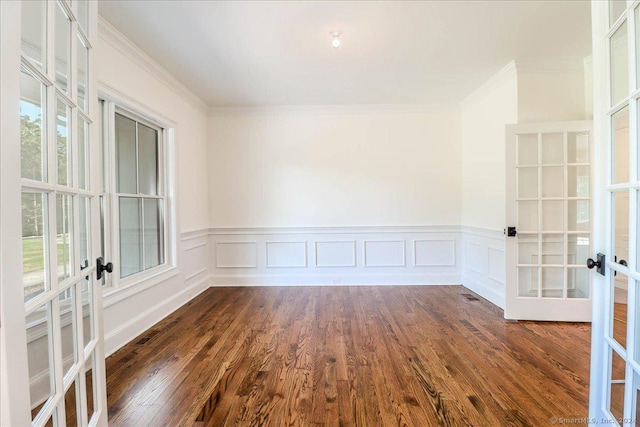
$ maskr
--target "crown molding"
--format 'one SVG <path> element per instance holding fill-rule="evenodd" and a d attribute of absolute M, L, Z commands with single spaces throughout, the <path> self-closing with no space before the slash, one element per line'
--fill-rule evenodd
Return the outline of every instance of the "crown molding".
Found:
<path fill-rule="evenodd" d="M 101 16 L 99 16 L 98 27 L 98 35 L 116 49 L 168 87 L 175 93 L 204 114 L 208 114 L 210 110 L 208 105 L 165 69 L 106 20 Z"/>
<path fill-rule="evenodd" d="M 460 106 L 463 109 L 467 108 L 476 104 L 480 100 L 487 96 L 490 92 L 503 85 L 514 77 L 517 77 L 517 70 L 515 61 L 511 61 L 491 77 L 484 83 L 461 101 Z"/>
<path fill-rule="evenodd" d="M 348 104 L 332 105 L 284 105 L 262 106 L 215 107 L 212 107 L 210 111 L 212 116 L 222 116 L 240 114 L 291 114 L 299 113 L 303 114 L 307 113 L 322 114 L 361 114 L 384 113 L 395 113 L 399 114 L 440 112 L 445 111 L 459 111 L 459 106 L 456 104 Z"/>

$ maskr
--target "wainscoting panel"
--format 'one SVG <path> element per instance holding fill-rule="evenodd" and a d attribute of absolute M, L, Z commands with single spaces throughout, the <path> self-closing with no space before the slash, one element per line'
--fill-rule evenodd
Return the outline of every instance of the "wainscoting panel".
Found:
<path fill-rule="evenodd" d="M 414 266 L 452 266 L 456 265 L 455 251 L 455 240 L 414 240 Z"/>
<path fill-rule="evenodd" d="M 257 267 L 257 246 L 256 242 L 233 242 L 216 242 L 216 248 L 215 252 L 216 256 L 216 267 L 221 268 L 253 268 Z"/>
<path fill-rule="evenodd" d="M 490 230 L 472 227 L 461 227 L 463 247 L 462 267 L 462 284 L 503 309 L 505 308 L 506 283 L 505 274 L 505 237 L 502 231 Z"/>
<path fill-rule="evenodd" d="M 396 241 L 364 241 L 364 265 L 367 267 L 398 267 L 406 265 L 405 248 L 405 240 L 400 240 Z"/>
<path fill-rule="evenodd" d="M 307 256 L 306 241 L 301 242 L 266 242 L 266 256 L 267 268 L 303 268 L 307 267 Z"/>
<path fill-rule="evenodd" d="M 317 241 L 315 244 L 315 254 L 316 252 L 315 263 L 315 267 L 356 267 L 356 243 L 355 239 L 350 241 Z"/>
<path fill-rule="evenodd" d="M 213 249 L 211 254 L 213 258 L 212 279 L 214 286 L 316 285 L 403 284 L 461 284 L 461 234 L 458 226 L 425 226 L 421 227 L 334 227 L 235 229 L 211 229 L 209 246 Z"/>

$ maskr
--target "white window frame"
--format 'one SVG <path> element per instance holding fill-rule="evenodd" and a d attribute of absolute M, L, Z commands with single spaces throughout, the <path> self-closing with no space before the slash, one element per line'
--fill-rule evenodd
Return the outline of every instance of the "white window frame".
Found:
<path fill-rule="evenodd" d="M 100 119 L 102 126 L 102 139 L 104 187 L 101 194 L 104 201 L 104 229 L 103 240 L 105 261 L 111 261 L 114 265 L 113 273 L 105 275 L 103 288 L 104 306 L 107 307 L 168 279 L 178 274 L 177 261 L 177 225 L 175 183 L 176 178 L 175 157 L 175 123 L 159 114 L 109 87 L 99 84 L 99 99 L 103 106 Z M 117 193 L 115 131 L 115 113 L 117 113 L 150 127 L 158 131 L 158 154 L 159 192 L 165 204 L 160 220 L 163 228 L 164 256 L 164 263 L 146 270 L 121 278 L 120 269 L 119 197 L 127 195 Z M 159 198 L 153 195 L 148 198 Z"/>

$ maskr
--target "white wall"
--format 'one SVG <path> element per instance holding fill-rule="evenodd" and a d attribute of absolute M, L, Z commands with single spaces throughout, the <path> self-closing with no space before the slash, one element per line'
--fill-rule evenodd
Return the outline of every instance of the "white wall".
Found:
<path fill-rule="evenodd" d="M 211 223 L 213 227 L 370 226 L 445 225 L 458 224 L 460 219 L 460 119 L 456 108 L 435 110 L 394 107 L 302 107 L 290 109 L 280 108 L 247 111 L 215 112 L 210 119 L 210 183 Z"/>
<path fill-rule="evenodd" d="M 585 109 L 585 80 L 583 62 L 574 64 L 568 64 L 566 69 L 551 69 L 544 67 L 518 64 L 518 123 L 557 121 L 584 120 L 586 116 Z"/>
<path fill-rule="evenodd" d="M 106 355 L 108 355 L 165 316 L 178 308 L 210 284 L 207 268 L 207 257 L 206 232 L 209 226 L 208 179 L 208 145 L 207 134 L 208 108 L 158 65 L 105 21 L 100 20 L 99 37 L 95 47 L 97 78 L 98 82 L 108 88 L 110 93 L 119 93 L 130 101 L 156 113 L 163 119 L 175 124 L 177 221 L 177 268 L 170 274 L 141 283 L 130 289 L 123 289 L 104 298 L 104 326 Z"/>
<path fill-rule="evenodd" d="M 461 107 L 461 167 L 462 225 L 494 230 L 504 229 L 505 213 L 505 124 L 518 123 L 518 77 L 516 73 L 515 65 L 511 63 L 498 73 L 464 101 Z"/>

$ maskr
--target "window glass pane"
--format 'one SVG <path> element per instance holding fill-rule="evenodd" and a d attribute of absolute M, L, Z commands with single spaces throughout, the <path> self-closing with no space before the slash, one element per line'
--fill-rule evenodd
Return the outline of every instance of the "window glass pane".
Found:
<path fill-rule="evenodd" d="M 30 74 L 22 70 L 21 75 L 20 123 L 21 143 L 21 175 L 22 177 L 41 181 L 46 178 L 46 151 L 44 148 L 44 125 L 43 110 L 45 89 L 43 85 L 39 82 Z"/>
<path fill-rule="evenodd" d="M 541 256 L 541 264 L 551 265 L 549 264 L 558 265 L 563 265 L 565 260 L 564 247 L 564 238 L 562 234 L 548 234 L 550 235 L 543 234 L 541 237 L 542 243 L 541 247 L 542 251 Z M 543 272 L 543 280 L 544 278 L 544 270 Z"/>
<path fill-rule="evenodd" d="M 611 350 L 612 355 L 610 377 L 610 401 L 609 410 L 616 420 L 622 420 L 624 416 L 623 407 L 624 409 L 624 400 L 625 378 L 626 362 L 615 351 Z"/>
<path fill-rule="evenodd" d="M 622 260 L 628 261 L 629 247 L 629 195 L 628 191 L 614 192 L 613 195 L 613 231 L 614 256 L 615 256 L 618 263 Z"/>
<path fill-rule="evenodd" d="M 565 202 L 559 201 L 542 201 L 542 231 L 550 232 L 553 231 L 558 232 L 563 231 L 564 210 L 563 206 Z"/>
<path fill-rule="evenodd" d="M 162 227 L 160 221 L 160 200 L 154 199 L 144 199 L 144 263 L 145 269 L 151 268 L 163 263 L 162 236 Z"/>
<path fill-rule="evenodd" d="M 88 125 L 82 117 L 78 116 L 77 142 L 78 156 L 78 186 L 82 189 L 88 189 L 88 167 L 89 161 L 88 156 L 89 152 L 87 148 L 88 142 Z"/>
<path fill-rule="evenodd" d="M 611 37 L 610 42 L 611 85 L 611 106 L 615 105 L 628 95 L 629 90 L 628 77 L 627 26 L 626 22 L 619 27 Z"/>
<path fill-rule="evenodd" d="M 39 1 L 26 1 L 22 2 L 22 16 L 21 20 L 22 42 L 22 52 L 31 59 L 46 72 L 46 21 L 47 1 L 41 0 Z"/>
<path fill-rule="evenodd" d="M 56 81 L 62 90 L 68 91 L 70 49 L 71 33 L 71 22 L 59 4 L 56 9 L 55 30 L 55 61 Z"/>
<path fill-rule="evenodd" d="M 518 241 L 518 264 L 540 264 L 538 242 L 538 235 L 525 235 L 519 233 L 517 237 Z"/>
<path fill-rule="evenodd" d="M 517 267 L 518 275 L 518 297 L 538 297 L 538 292 L 539 282 L 538 277 L 539 267 Z"/>
<path fill-rule="evenodd" d="M 33 420 L 38 415 L 47 401 L 55 392 L 55 382 L 53 366 L 52 364 L 53 354 L 51 320 L 51 303 L 49 302 L 35 310 L 26 317 L 28 364 L 30 391 L 31 412 Z"/>
<path fill-rule="evenodd" d="M 563 298 L 564 290 L 564 268 L 544 267 L 541 270 L 541 279 L 542 297 L 553 298 Z"/>
<path fill-rule="evenodd" d="M 134 198 L 121 197 L 119 205 L 120 235 L 120 276 L 125 277 L 138 272 L 142 271 L 141 242 L 140 205 L 140 199 Z"/>
<path fill-rule="evenodd" d="M 57 223 L 57 253 L 58 279 L 62 280 L 71 276 L 74 272 L 74 264 L 72 261 L 73 250 L 72 246 L 73 238 L 72 229 L 73 219 L 72 196 L 57 194 L 56 197 Z"/>
<path fill-rule="evenodd" d="M 22 193 L 22 238 L 24 299 L 27 301 L 48 289 L 48 284 L 46 278 L 47 255 L 48 235 L 46 228 L 47 220 L 47 196 L 40 193 Z"/>
<path fill-rule="evenodd" d="M 117 192 L 122 193 L 137 194 L 137 174 L 136 135 L 136 122 L 117 113 L 115 116 L 115 136 L 117 164 Z"/>
<path fill-rule="evenodd" d="M 158 131 L 138 123 L 138 140 L 139 192 L 142 194 L 148 194 L 157 195 L 157 184 L 158 178 L 157 174 L 158 154 Z"/>
<path fill-rule="evenodd" d="M 564 156 L 563 133 L 544 133 L 542 136 L 542 165 L 555 165 L 564 163 Z"/>
<path fill-rule="evenodd" d="M 623 183 L 629 181 L 629 132 L 629 109 L 628 106 L 612 115 L 612 151 L 613 164 L 612 171 L 612 183 Z"/>
<path fill-rule="evenodd" d="M 542 175 L 542 197 L 564 197 L 564 167 L 541 167 Z"/>
<path fill-rule="evenodd" d="M 57 178 L 57 183 L 61 185 L 71 185 L 71 154 L 69 136 L 69 109 L 67 105 L 58 98 L 57 103 L 56 132 L 57 136 L 57 167 L 58 171 Z"/>
<path fill-rule="evenodd" d="M 613 25 L 626 9 L 626 0 L 610 0 L 609 5 L 609 26 Z"/>
<path fill-rule="evenodd" d="M 523 232 L 538 231 L 538 202 L 534 201 L 520 201 L 517 203 L 518 211 L 518 231 Z"/>
<path fill-rule="evenodd" d="M 88 102 L 87 93 L 87 86 L 88 78 L 87 74 L 88 64 L 88 50 L 80 36 L 78 36 L 77 49 L 77 103 L 80 108 L 85 111 L 88 111 L 87 100 Z"/>
<path fill-rule="evenodd" d="M 568 246 L 567 263 L 571 265 L 584 265 L 587 259 L 591 256 L 590 241 L 590 234 L 570 234 L 567 236 L 568 240 Z"/>
<path fill-rule="evenodd" d="M 612 285 L 612 300 L 611 311 L 612 315 L 611 336 L 614 339 L 621 345 L 626 348 L 627 340 L 627 325 L 628 303 L 628 276 L 622 273 L 618 272 L 614 275 L 612 271 L 611 277 Z"/>
<path fill-rule="evenodd" d="M 61 339 L 63 370 L 63 377 L 66 377 L 71 368 L 77 363 L 76 342 L 74 338 L 77 332 L 75 313 L 75 285 L 63 291 L 59 296 L 60 316 Z"/>

